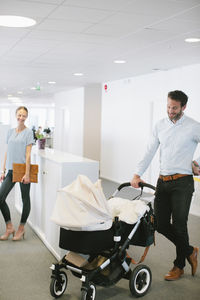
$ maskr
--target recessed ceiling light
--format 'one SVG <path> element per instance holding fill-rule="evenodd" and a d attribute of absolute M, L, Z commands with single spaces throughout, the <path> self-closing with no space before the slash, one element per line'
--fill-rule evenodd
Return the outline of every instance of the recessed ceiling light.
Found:
<path fill-rule="evenodd" d="M 33 90 L 36 90 L 36 87 L 32 87 L 29 89 Z"/>
<path fill-rule="evenodd" d="M 19 94 L 23 94 L 23 92 L 21 91 L 16 92 Z"/>
<path fill-rule="evenodd" d="M 83 73 L 75 73 L 72 75 L 77 76 L 83 76 Z"/>
<path fill-rule="evenodd" d="M 119 64 L 123 64 L 127 62 L 124 60 L 115 60 L 114 63 Z"/>
<path fill-rule="evenodd" d="M 192 43 L 200 42 L 200 38 L 187 38 L 186 37 L 185 42 Z"/>
<path fill-rule="evenodd" d="M 6 15 L 0 15 L 0 26 L 11 27 L 28 27 L 32 26 L 36 24 L 36 21 L 30 18 L 20 16 Z"/>
<path fill-rule="evenodd" d="M 8 94 L 8 96 L 7 94 L 8 98 L 13 96 L 11 95 L 13 94 Z"/>
<path fill-rule="evenodd" d="M 56 82 L 54 81 L 50 81 L 47 83 L 52 84 L 56 84 Z"/>
<path fill-rule="evenodd" d="M 21 100 L 19 99 L 21 98 L 12 96 L 7 98 L 12 101 L 13 101 L 13 102 Z"/>

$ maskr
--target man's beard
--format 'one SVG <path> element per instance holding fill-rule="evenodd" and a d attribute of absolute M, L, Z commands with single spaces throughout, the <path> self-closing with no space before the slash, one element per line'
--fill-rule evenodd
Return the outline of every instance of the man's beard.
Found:
<path fill-rule="evenodd" d="M 171 121 L 176 121 L 180 119 L 183 113 L 182 109 L 180 112 L 171 117 L 170 117 L 169 113 L 168 115 Z"/>

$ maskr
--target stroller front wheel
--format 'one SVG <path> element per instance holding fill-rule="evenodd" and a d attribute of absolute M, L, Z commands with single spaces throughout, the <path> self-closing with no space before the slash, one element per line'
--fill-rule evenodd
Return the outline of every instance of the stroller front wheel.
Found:
<path fill-rule="evenodd" d="M 150 287 L 152 279 L 152 274 L 150 268 L 145 265 L 139 265 L 132 271 L 129 282 L 129 287 L 132 294 L 133 295 L 137 297 L 141 297 L 145 295 Z"/>
<path fill-rule="evenodd" d="M 67 287 L 67 283 L 68 281 L 67 276 L 65 272 L 61 271 L 57 277 L 53 277 L 51 280 L 50 287 L 50 292 L 53 298 L 59 298 L 65 291 Z"/>
<path fill-rule="evenodd" d="M 92 283 L 89 284 L 89 288 L 88 290 L 82 289 L 81 300 L 95 300 L 96 292 L 96 288 L 94 284 Z"/>

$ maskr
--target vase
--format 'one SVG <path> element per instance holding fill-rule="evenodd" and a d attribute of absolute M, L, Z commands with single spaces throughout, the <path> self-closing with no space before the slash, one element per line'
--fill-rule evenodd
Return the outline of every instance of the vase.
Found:
<path fill-rule="evenodd" d="M 38 139 L 38 148 L 41 149 L 45 149 L 45 147 L 46 139 L 44 138 L 42 139 Z"/>

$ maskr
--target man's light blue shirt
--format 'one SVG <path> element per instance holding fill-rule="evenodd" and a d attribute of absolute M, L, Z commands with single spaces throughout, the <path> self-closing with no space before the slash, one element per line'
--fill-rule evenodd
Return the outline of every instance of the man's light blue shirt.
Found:
<path fill-rule="evenodd" d="M 8 147 L 7 148 L 7 149 L 6 170 L 12 170 L 13 168 L 13 163 L 26 163 L 26 146 L 32 144 L 34 144 L 33 133 L 31 129 L 27 128 L 26 128 L 22 131 L 19 133 L 17 133 L 15 128 L 13 128 L 8 131 L 7 140 Z"/>
<path fill-rule="evenodd" d="M 200 123 L 184 115 L 174 123 L 168 118 L 163 119 L 159 121 L 155 126 L 150 142 L 146 150 L 144 157 L 138 165 L 135 173 L 141 176 L 145 171 L 149 165 L 157 150 L 160 146 L 160 175 L 170 175 L 178 173 L 183 174 L 192 174 L 192 162 L 194 153 L 196 149 L 197 145 L 200 141 Z M 200 157 L 197 161 L 200 163 Z"/>

